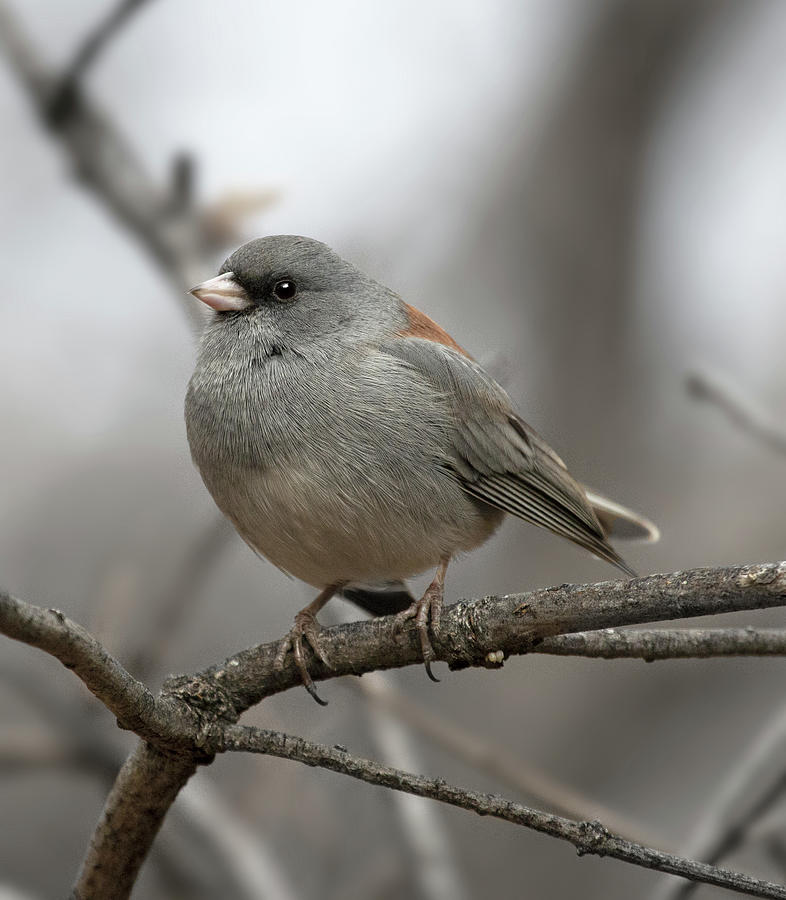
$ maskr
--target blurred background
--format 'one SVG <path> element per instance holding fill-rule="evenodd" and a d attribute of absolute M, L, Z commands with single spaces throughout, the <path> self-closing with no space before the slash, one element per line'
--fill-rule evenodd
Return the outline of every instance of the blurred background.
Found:
<path fill-rule="evenodd" d="M 152 183 L 166 189 L 173 170 L 192 172 L 196 210 L 208 210 L 211 238 L 187 266 L 193 283 L 211 275 L 236 243 L 266 233 L 297 233 L 319 238 L 438 320 L 502 382 L 525 418 L 547 438 L 581 480 L 650 516 L 663 530 L 659 545 L 625 547 L 626 558 L 642 573 L 781 559 L 784 555 L 786 459 L 685 390 L 689 372 L 714 372 L 778 422 L 786 422 L 786 161 L 786 4 L 773 0 L 522 0 L 416 2 L 149 0 L 121 27 L 83 76 L 84 97 L 102 109 Z M 161 262 L 75 174 L 60 132 L 45 129 L 7 54 L 0 59 L 0 270 L 0 583 L 24 600 L 61 609 L 91 629 L 133 672 L 156 688 L 168 673 L 197 670 L 247 645 L 280 637 L 313 592 L 261 561 L 221 522 L 189 459 L 181 406 L 196 351 L 183 270 Z M 331 706 L 319 709 L 301 689 L 267 700 L 245 720 L 288 731 L 467 786 L 548 805 L 547 776 L 606 808 L 633 834 L 685 853 L 752 743 L 782 716 L 783 660 L 595 661 L 530 656 L 509 660 L 502 671 L 449 672 L 434 686 L 419 668 L 321 687 Z M 511 826 L 442 808 L 283 761 L 232 755 L 199 772 L 173 810 L 140 879 L 136 895 L 147 898 L 610 898 L 658 896 L 670 887 L 656 874 L 608 860 L 579 859 L 570 846 Z M 133 741 L 67 671 L 42 653 L 2 639 L 0 651 L 0 897 L 55 898 L 71 883 L 113 775 Z M 509 520 L 492 542 L 450 568 L 449 599 L 611 578 L 614 571 L 551 535 Z M 44 64 L 58 72 L 113 8 L 111 0 L 3 0 L 0 27 L 23 29 Z M 784 881 L 785 818 L 772 815 L 723 864 Z M 460 757 L 474 734 L 535 781 L 531 790 Z M 411 723 L 412 712 L 460 731 L 451 748 Z M 722 624 L 784 624 L 782 612 L 726 617 Z M 326 624 L 360 615 L 339 600 L 323 616 Z M 786 745 L 775 741 L 769 766 L 780 773 Z M 408 714 L 386 712 L 391 695 Z"/>

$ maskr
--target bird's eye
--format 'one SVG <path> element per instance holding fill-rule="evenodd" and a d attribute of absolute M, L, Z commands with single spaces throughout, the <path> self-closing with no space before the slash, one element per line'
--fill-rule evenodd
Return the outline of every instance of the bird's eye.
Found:
<path fill-rule="evenodd" d="M 289 301 L 294 298 L 297 291 L 297 287 L 295 282 L 287 279 L 276 282 L 273 292 L 277 299 L 284 301 Z"/>

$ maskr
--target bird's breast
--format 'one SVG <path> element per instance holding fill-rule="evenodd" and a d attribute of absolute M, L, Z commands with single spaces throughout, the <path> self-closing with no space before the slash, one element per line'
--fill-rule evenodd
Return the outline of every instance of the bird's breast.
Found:
<path fill-rule="evenodd" d="M 229 375 L 224 366 L 196 372 L 188 390 L 186 416 L 192 455 L 212 496 L 248 543 L 281 568 L 314 585 L 376 577 L 403 577 L 437 564 L 442 555 L 474 545 L 494 529 L 449 473 L 452 419 L 445 400 L 397 360 L 382 354 L 362 353 L 342 359 L 309 360 L 284 354 L 263 365 L 249 364 Z"/>

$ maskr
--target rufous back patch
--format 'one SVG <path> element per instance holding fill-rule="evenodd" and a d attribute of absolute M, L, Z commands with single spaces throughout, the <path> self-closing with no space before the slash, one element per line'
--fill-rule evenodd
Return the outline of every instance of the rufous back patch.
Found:
<path fill-rule="evenodd" d="M 450 335 L 428 316 L 409 304 L 404 303 L 403 307 L 408 321 L 408 327 L 397 334 L 403 337 L 412 337 L 426 339 L 445 345 L 457 351 L 466 357 L 472 359 L 471 355 L 458 344 Z"/>

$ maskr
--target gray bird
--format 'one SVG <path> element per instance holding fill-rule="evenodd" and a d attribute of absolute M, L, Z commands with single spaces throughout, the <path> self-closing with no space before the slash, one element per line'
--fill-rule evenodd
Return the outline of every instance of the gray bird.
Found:
<path fill-rule="evenodd" d="M 191 454 L 214 501 L 252 548 L 286 572 L 319 589 L 319 596 L 299 613 L 276 658 L 280 667 L 291 648 L 308 692 L 320 703 L 304 660 L 303 638 L 327 667 L 315 614 L 338 592 L 376 615 L 398 613 L 401 620 L 415 618 L 427 671 L 435 657 L 428 630 L 437 635 L 446 569 L 452 557 L 486 542 L 508 512 L 567 538 L 630 575 L 634 574 L 607 540 L 611 535 L 655 540 L 658 530 L 642 517 L 585 489 L 571 477 L 559 456 L 516 413 L 506 392 L 437 324 L 318 241 L 296 236 L 272 236 L 247 242 L 228 258 L 216 276 L 190 292 L 216 311 L 206 325 L 184 407 Z M 421 599 L 415 601 L 404 584 L 405 578 L 436 567 L 436 576 Z"/>

